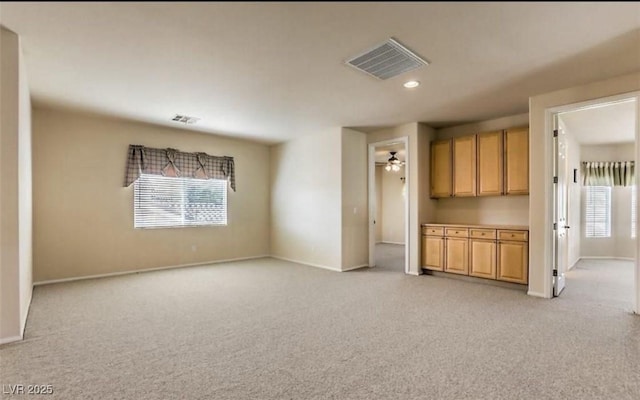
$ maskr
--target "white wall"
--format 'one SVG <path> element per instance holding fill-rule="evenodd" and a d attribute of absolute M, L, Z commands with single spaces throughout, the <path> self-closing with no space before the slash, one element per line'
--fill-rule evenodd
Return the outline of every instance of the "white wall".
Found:
<path fill-rule="evenodd" d="M 400 178 L 405 176 L 405 168 L 401 166 L 401 170 L 396 172 L 382 169 L 382 235 L 381 241 L 386 243 L 405 244 L 405 215 L 404 211 L 405 199 L 404 193 L 405 185 Z"/>
<path fill-rule="evenodd" d="M 0 34 L 0 136 L 2 145 L 0 149 L 0 213 L 2 217 L 0 227 L 0 343 L 22 339 L 32 292 L 32 245 L 31 234 L 32 230 L 31 161 L 31 125 L 29 89 L 21 52 L 19 38 L 12 32 L 1 27 Z"/>
<path fill-rule="evenodd" d="M 21 332 L 24 330 L 31 300 L 33 285 L 33 240 L 32 179 L 32 136 L 31 115 L 32 109 L 25 65 L 22 50 L 19 54 L 19 133 L 18 152 L 19 178 L 18 185 L 19 207 L 19 265 Z"/>
<path fill-rule="evenodd" d="M 428 222 L 445 223 L 516 225 L 528 225 L 529 219 L 529 196 L 489 196 L 485 197 L 453 198 L 437 199 L 436 219 Z M 528 125 L 528 114 L 524 113 L 480 122 L 461 125 L 436 130 L 437 139 L 445 139 Z"/>
<path fill-rule="evenodd" d="M 266 145 L 208 134 L 47 108 L 33 109 L 34 189 L 34 277 L 36 281 L 43 281 L 243 258 L 269 255 L 269 149 Z M 228 191 L 228 226 L 220 226 L 150 229 L 134 229 L 133 206 L 133 185 L 123 188 L 127 151 L 130 143 L 159 148 L 171 147 L 186 152 L 205 152 L 212 155 L 225 155 L 235 157 L 237 192 Z"/>
<path fill-rule="evenodd" d="M 342 201 L 342 259 L 341 270 L 347 270 L 368 265 L 368 214 L 367 205 L 368 201 L 367 182 L 367 149 L 366 134 L 350 129 L 342 128 L 342 179 L 341 183 Z"/>
<path fill-rule="evenodd" d="M 605 238 L 587 238 L 584 228 L 581 232 L 582 236 L 581 257 L 610 257 L 635 258 L 636 242 L 635 238 L 631 238 L 631 200 L 632 188 L 614 186 L 611 192 L 611 237 Z M 631 161 L 635 159 L 635 147 L 633 142 L 625 144 L 581 146 L 582 161 Z M 586 201 L 582 200 L 581 205 L 581 215 L 585 216 Z M 586 193 L 586 187 L 582 187 L 582 192 Z M 586 195 L 582 195 L 583 199 L 586 199 Z"/>
<path fill-rule="evenodd" d="M 627 75 L 535 96 L 530 98 L 530 208 L 529 295 L 552 298 L 552 214 L 553 203 L 552 194 L 552 137 L 550 134 L 552 121 L 551 116 L 553 111 L 564 111 L 570 108 L 570 105 L 610 96 L 620 95 L 640 90 L 640 71 Z M 637 294 L 636 304 L 640 304 L 640 294 Z M 640 276 L 636 275 L 636 280 L 640 286 Z"/>
<path fill-rule="evenodd" d="M 334 128 L 317 134 L 306 136 L 280 144 L 271 147 L 271 254 L 276 257 L 335 270 L 341 270 L 342 258 L 342 217 L 341 213 L 342 201 L 342 157 L 341 153 L 342 139 L 342 129 Z"/>

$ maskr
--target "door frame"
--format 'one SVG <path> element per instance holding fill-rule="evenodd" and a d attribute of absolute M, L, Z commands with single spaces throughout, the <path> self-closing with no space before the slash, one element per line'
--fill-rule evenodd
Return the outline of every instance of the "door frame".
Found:
<path fill-rule="evenodd" d="M 376 243 L 375 236 L 375 226 L 374 221 L 376 217 L 377 206 L 376 201 L 375 168 L 375 148 L 398 143 L 403 143 L 405 151 L 405 169 L 404 167 L 405 179 L 404 218 L 405 244 L 405 274 L 409 274 L 410 259 L 409 256 L 410 252 L 409 211 L 409 201 L 411 190 L 410 181 L 410 160 L 409 139 L 408 135 L 387 140 L 369 143 L 368 148 L 368 204 L 369 214 L 369 267 L 375 267 L 375 247 Z"/>
<path fill-rule="evenodd" d="M 572 111 L 582 110 L 594 107 L 602 106 L 604 104 L 635 100 L 636 104 L 635 133 L 635 162 L 637 166 L 640 159 L 640 90 L 611 96 L 607 96 L 594 99 L 551 107 L 545 109 L 545 134 L 549 137 L 553 137 L 553 121 L 557 114 Z M 640 262 L 638 249 L 640 246 L 640 224 L 636 223 L 636 248 L 634 276 L 634 289 L 633 310 L 636 314 L 640 314 Z M 551 288 L 551 293 L 553 293 L 553 272 L 555 260 L 555 256 L 552 250 L 549 255 L 551 257 L 546 264 L 545 272 L 547 285 Z M 555 199 L 553 187 L 552 186 L 550 192 L 549 204 L 555 207 Z M 553 220 L 550 224 L 551 228 L 547 234 L 550 236 L 552 241 L 555 240 L 555 233 L 553 229 Z M 552 157 L 548 157 L 548 161 L 552 164 L 547 165 L 549 171 L 553 171 L 553 161 L 555 156 L 552 152 Z M 636 173 L 635 182 L 636 191 L 640 184 L 640 173 Z M 640 202 L 636 203 L 636 215 L 640 215 Z M 548 180 L 553 186 L 553 178 Z"/>

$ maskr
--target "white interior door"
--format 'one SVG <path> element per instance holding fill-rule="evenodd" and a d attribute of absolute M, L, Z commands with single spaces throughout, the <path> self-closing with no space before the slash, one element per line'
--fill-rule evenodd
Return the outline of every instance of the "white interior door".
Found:
<path fill-rule="evenodd" d="M 557 113 L 554 117 L 554 152 L 555 156 L 554 171 L 555 175 L 554 182 L 555 199 L 554 216 L 554 230 L 555 234 L 554 259 L 554 296 L 558 296 L 565 287 L 565 274 L 567 269 L 568 259 L 567 234 L 568 224 L 567 226 L 568 206 L 567 154 L 568 156 L 566 135 L 559 127 Z"/>

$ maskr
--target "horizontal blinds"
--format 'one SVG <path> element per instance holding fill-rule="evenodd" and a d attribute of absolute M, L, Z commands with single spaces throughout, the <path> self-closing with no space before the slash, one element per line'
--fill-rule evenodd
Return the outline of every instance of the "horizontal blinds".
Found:
<path fill-rule="evenodd" d="M 586 227 L 586 237 L 611 237 L 611 187 L 601 186 L 586 186 L 586 213 L 585 217 Z"/>
<path fill-rule="evenodd" d="M 134 228 L 153 228 L 216 225 L 227 225 L 227 181 L 215 179 L 202 179 L 167 177 L 159 175 L 143 174 L 134 182 Z"/>

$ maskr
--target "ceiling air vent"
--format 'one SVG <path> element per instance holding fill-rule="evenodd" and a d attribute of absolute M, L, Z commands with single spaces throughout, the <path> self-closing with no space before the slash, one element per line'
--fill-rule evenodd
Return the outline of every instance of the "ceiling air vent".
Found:
<path fill-rule="evenodd" d="M 178 122 L 186 124 L 194 124 L 200 120 L 200 118 L 187 116 L 183 115 L 177 114 L 172 119 L 172 121 Z"/>
<path fill-rule="evenodd" d="M 365 52 L 346 61 L 347 64 L 359 70 L 382 80 L 388 79 L 420 67 L 428 65 L 428 62 L 408 49 L 392 38 L 389 38 L 387 41 Z"/>

